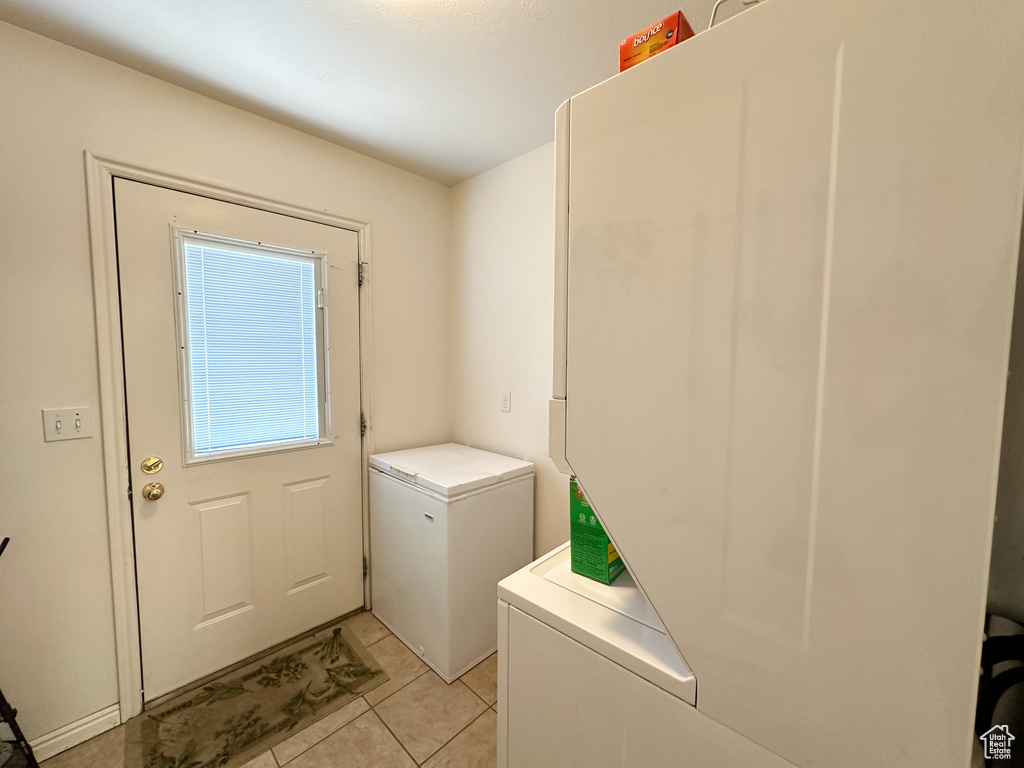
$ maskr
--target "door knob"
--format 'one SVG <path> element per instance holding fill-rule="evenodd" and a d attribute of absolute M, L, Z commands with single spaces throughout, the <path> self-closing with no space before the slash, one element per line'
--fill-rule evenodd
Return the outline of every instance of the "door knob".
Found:
<path fill-rule="evenodd" d="M 150 483 L 145 486 L 142 491 L 143 496 L 147 499 L 153 501 L 160 499 L 164 495 L 165 489 L 163 484 L 154 482 L 155 483 Z"/>

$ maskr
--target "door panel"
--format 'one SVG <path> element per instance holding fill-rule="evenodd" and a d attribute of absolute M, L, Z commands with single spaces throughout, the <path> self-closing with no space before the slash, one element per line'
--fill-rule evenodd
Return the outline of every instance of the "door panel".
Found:
<path fill-rule="evenodd" d="M 349 231 L 117 178 L 115 196 L 137 572 L 145 697 L 147 701 L 363 605 L 359 412 L 357 235 Z M 325 304 L 328 356 L 327 405 L 331 418 L 327 444 L 185 465 L 184 406 L 187 387 L 179 382 L 180 351 L 177 332 L 172 226 L 311 252 L 326 252 Z M 149 482 L 163 483 L 166 493 L 156 501 L 146 500 L 140 490 Z M 157 474 L 142 473 L 141 462 L 149 456 L 160 456 L 166 463 Z"/>
<path fill-rule="evenodd" d="M 192 567 L 191 580 L 193 585 L 195 622 L 198 626 L 253 607 L 253 577 L 254 567 L 251 534 L 252 522 L 249 494 L 243 494 L 223 499 L 191 503 L 189 513 L 192 535 L 189 542 Z"/>
<path fill-rule="evenodd" d="M 327 505 L 328 493 L 328 478 L 321 478 L 310 481 L 286 485 L 287 496 L 288 530 L 287 540 L 288 546 L 289 592 L 312 585 L 327 576 L 326 526 L 329 509 Z"/>

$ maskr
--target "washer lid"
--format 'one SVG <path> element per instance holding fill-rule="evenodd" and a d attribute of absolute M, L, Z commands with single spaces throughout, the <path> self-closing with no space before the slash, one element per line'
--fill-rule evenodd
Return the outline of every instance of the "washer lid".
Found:
<path fill-rule="evenodd" d="M 369 461 L 371 466 L 404 481 L 430 490 L 447 497 L 483 488 L 514 478 L 531 474 L 534 467 L 533 463 L 453 443 L 438 445 L 379 454 L 370 456 Z"/>
<path fill-rule="evenodd" d="M 497 597 L 691 705 L 696 705 L 696 680 L 671 639 L 627 571 L 611 585 L 605 585 L 571 572 L 570 564 L 571 550 L 568 542 L 499 582 Z"/>

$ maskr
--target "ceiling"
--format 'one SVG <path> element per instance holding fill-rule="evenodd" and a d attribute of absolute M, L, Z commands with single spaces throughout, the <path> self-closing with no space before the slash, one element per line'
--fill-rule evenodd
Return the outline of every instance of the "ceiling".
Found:
<path fill-rule="evenodd" d="M 553 112 L 562 101 L 618 72 L 618 41 L 681 8 L 696 32 L 707 27 L 714 0 L 679 0 L 673 5 L 657 0 L 290 0 L 0 0 L 0 19 L 7 22 L 298 129 L 450 186 L 552 140 Z M 741 0 L 731 0 L 720 7 L 719 20 L 744 10 Z"/>

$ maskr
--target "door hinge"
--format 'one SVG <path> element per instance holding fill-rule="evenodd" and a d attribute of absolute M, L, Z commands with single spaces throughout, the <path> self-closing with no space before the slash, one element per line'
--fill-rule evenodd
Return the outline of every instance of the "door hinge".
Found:
<path fill-rule="evenodd" d="M 362 286 L 364 281 L 366 272 L 365 269 L 368 263 L 360 261 L 357 264 L 358 286 Z"/>
<path fill-rule="evenodd" d="M 360 416 L 360 436 L 364 437 L 367 429 L 367 425 L 365 417 L 362 413 Z"/>
<path fill-rule="evenodd" d="M 368 576 L 368 560 L 365 554 L 362 559 L 363 561 L 363 575 L 364 579 Z"/>

